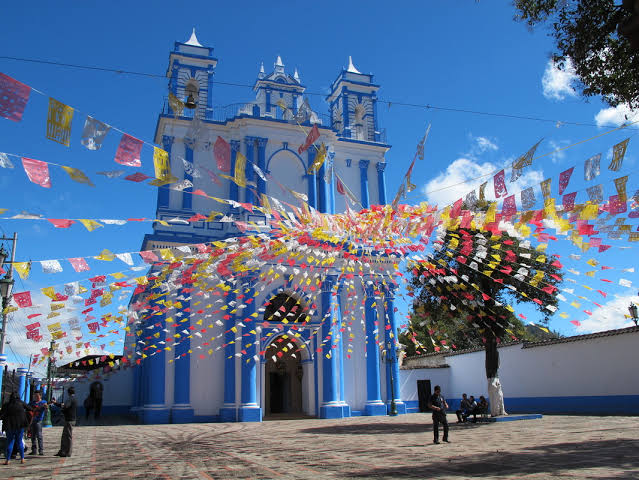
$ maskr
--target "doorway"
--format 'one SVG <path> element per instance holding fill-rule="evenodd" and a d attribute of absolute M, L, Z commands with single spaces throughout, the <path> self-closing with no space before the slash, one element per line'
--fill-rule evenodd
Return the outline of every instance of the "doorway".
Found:
<path fill-rule="evenodd" d="M 419 412 L 428 412 L 429 410 L 427 405 L 431 395 L 431 380 L 417 380 L 417 389 L 419 405 Z"/>
<path fill-rule="evenodd" d="M 291 338 L 287 338 L 283 335 L 275 339 L 268 348 L 268 357 L 265 367 L 265 416 L 274 415 L 303 415 L 303 383 L 304 372 L 301 362 L 301 354 Z"/>

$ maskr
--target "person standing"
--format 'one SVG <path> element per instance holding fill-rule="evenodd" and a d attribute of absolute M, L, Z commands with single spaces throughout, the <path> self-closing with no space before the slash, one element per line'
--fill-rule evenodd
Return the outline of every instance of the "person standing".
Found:
<path fill-rule="evenodd" d="M 25 464 L 23 438 L 24 430 L 29 424 L 27 415 L 27 411 L 32 409 L 21 400 L 16 392 L 12 392 L 9 401 L 4 405 L 0 411 L 0 419 L 2 419 L 3 430 L 6 432 L 7 441 L 5 454 L 6 458 L 4 465 L 8 465 L 13 451 L 14 445 L 17 445 L 20 455 L 21 463 Z"/>
<path fill-rule="evenodd" d="M 441 387 L 438 385 L 434 387 L 434 392 L 431 396 L 428 403 L 428 407 L 433 411 L 432 416 L 433 421 L 434 441 L 435 444 L 439 444 L 439 424 L 443 424 L 443 441 L 449 444 L 448 433 L 449 428 L 446 416 L 446 409 L 449 409 L 445 399 L 441 394 Z"/>
<path fill-rule="evenodd" d="M 94 418 L 97 419 L 100 417 L 101 413 L 103 393 L 103 384 L 99 381 L 96 380 L 91 384 L 90 389 L 90 396 L 92 400 L 92 406 L 95 410 L 94 411 Z"/>
<path fill-rule="evenodd" d="M 64 457 L 71 457 L 72 453 L 72 435 L 76 420 L 76 415 L 77 403 L 75 397 L 75 391 L 73 387 L 69 387 L 68 389 L 69 399 L 62 404 L 55 402 L 55 404 L 61 407 L 64 418 L 64 426 L 61 441 L 60 451 L 54 455 Z"/>
<path fill-rule="evenodd" d="M 37 390 L 34 394 L 34 398 L 30 405 L 34 413 L 31 422 L 30 427 L 31 439 L 32 445 L 30 455 L 36 455 L 36 440 L 39 454 L 44 456 L 42 428 L 42 423 L 48 406 L 46 401 L 42 399 L 41 393 Z"/>

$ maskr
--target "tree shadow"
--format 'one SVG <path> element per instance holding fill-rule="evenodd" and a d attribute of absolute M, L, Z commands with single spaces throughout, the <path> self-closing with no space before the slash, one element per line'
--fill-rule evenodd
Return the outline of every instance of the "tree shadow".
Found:
<path fill-rule="evenodd" d="M 317 427 L 302 429 L 300 433 L 316 434 L 323 435 L 346 435 L 344 434 L 357 435 L 400 434 L 409 434 L 433 432 L 432 423 L 377 423 L 357 424 L 335 425 L 323 427 Z M 463 424 L 453 423 L 449 423 L 450 430 L 453 431 L 459 429 L 470 429 L 477 428 L 482 424 L 469 422 Z M 439 430 L 442 431 L 441 425 Z"/>
<path fill-rule="evenodd" d="M 609 476 L 604 478 L 638 478 L 630 472 L 639 469 L 639 457 L 635 454 L 639 446 L 639 439 L 617 439 L 616 441 L 604 440 L 552 444 L 533 447 L 521 452 L 513 452 L 503 451 L 482 453 L 465 457 L 460 455 L 459 447 L 453 445 L 456 449 L 451 451 L 450 457 L 442 459 L 438 458 L 431 462 L 425 461 L 419 462 L 414 459 L 404 466 L 396 466 L 385 468 L 373 468 L 341 473 L 346 478 L 429 478 L 433 476 L 458 475 L 478 477 L 491 477 L 510 474 L 530 474 L 544 472 L 558 474 L 565 470 L 577 470 L 601 467 L 605 468 Z M 627 477 L 620 477 L 620 473 L 627 473 Z"/>

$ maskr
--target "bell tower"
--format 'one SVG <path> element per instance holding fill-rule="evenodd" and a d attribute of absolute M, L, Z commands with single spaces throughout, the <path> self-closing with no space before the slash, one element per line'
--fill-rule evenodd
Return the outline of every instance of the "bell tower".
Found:
<path fill-rule="evenodd" d="M 371 142 L 379 142 L 379 136 L 376 105 L 377 101 L 376 93 L 380 87 L 373 83 L 373 74 L 362 74 L 354 65 L 351 57 L 349 56 L 348 67 L 343 70 L 331 86 L 331 92 L 327 98 L 330 108 L 332 127 L 342 137 Z"/>
<path fill-rule="evenodd" d="M 181 112 L 176 112 L 169 101 L 170 114 L 203 119 L 212 118 L 213 105 L 212 100 L 212 85 L 217 59 L 213 57 L 213 48 L 204 46 L 199 43 L 194 28 L 191 36 L 185 43 L 175 42 L 174 50 L 170 54 L 167 75 L 169 79 L 169 92 L 188 107 Z"/>

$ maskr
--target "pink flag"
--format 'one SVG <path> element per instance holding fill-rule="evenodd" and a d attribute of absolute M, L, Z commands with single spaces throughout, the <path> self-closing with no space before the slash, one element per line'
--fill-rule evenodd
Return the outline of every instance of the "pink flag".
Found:
<path fill-rule="evenodd" d="M 572 174 L 575 167 L 571 167 L 571 168 L 561 173 L 560 172 L 559 185 L 559 192 L 560 196 L 564 192 L 568 185 Z"/>
<path fill-rule="evenodd" d="M 152 252 L 154 251 L 141 251 L 139 253 L 143 260 L 147 263 L 151 263 L 155 262 L 159 260 L 157 256 Z"/>
<path fill-rule="evenodd" d="M 28 291 L 24 291 L 26 292 L 14 293 L 13 297 L 17 305 L 22 308 L 28 307 L 32 307 L 32 302 L 30 292 Z"/>
<path fill-rule="evenodd" d="M 69 228 L 72 224 L 76 223 L 72 220 L 68 219 L 46 219 L 56 227 L 54 228 Z"/>
<path fill-rule="evenodd" d="M 143 142 L 140 140 L 127 134 L 123 134 L 122 138 L 117 151 L 116 152 L 115 161 L 120 164 L 133 167 L 141 167 L 140 154 L 142 148 Z"/>
<path fill-rule="evenodd" d="M 505 183 L 505 174 L 504 170 L 499 171 L 494 177 L 494 186 L 495 198 L 499 198 L 508 194 L 507 189 Z"/>
<path fill-rule="evenodd" d="M 517 209 L 516 205 L 515 194 L 505 198 L 503 203 L 502 212 L 502 216 L 506 218 L 513 216 L 517 213 Z"/>
<path fill-rule="evenodd" d="M 450 212 L 450 218 L 456 218 L 460 215 L 463 202 L 463 199 L 459 198 L 454 204 Z"/>
<path fill-rule="evenodd" d="M 218 170 L 225 172 L 230 172 L 230 144 L 221 137 L 219 135 L 214 145 L 214 153 L 217 164 Z"/>
<path fill-rule="evenodd" d="M 76 272 L 89 271 L 90 269 L 86 261 L 83 257 L 79 257 L 77 258 L 69 258 L 68 261 L 69 261 Z"/>
<path fill-rule="evenodd" d="M 21 121 L 23 113 L 29 98 L 30 92 L 30 87 L 4 74 L 0 73 L 0 116 L 16 122 Z"/>
<path fill-rule="evenodd" d="M 47 162 L 22 157 L 22 161 L 23 167 L 30 181 L 46 188 L 51 188 L 51 184 Z"/>
<path fill-rule="evenodd" d="M 147 179 L 152 178 L 141 172 L 137 172 L 134 174 L 129 175 L 123 178 L 126 180 L 136 182 L 141 182 Z"/>
<path fill-rule="evenodd" d="M 581 324 L 582 323 L 576 320 L 573 320 L 569 322 L 573 324 L 576 326 L 580 326 Z"/>

